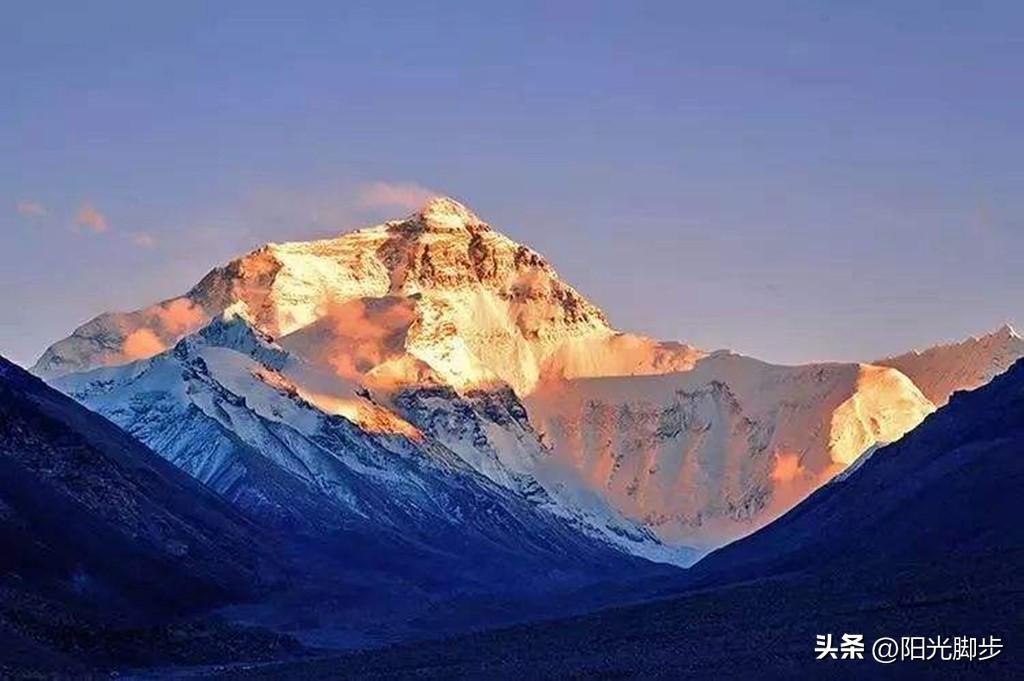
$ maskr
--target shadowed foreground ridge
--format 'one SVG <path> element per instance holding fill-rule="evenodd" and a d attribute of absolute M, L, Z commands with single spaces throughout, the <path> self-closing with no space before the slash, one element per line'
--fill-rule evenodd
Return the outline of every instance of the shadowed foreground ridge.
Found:
<path fill-rule="evenodd" d="M 955 394 L 949 403 L 901 441 L 878 451 L 848 475 L 826 486 L 772 525 L 709 556 L 691 570 L 688 589 L 675 597 L 570 619 L 487 632 L 445 641 L 329 660 L 228 673 L 223 678 L 310 679 L 373 678 L 842 678 L 1013 679 L 1024 675 L 1024 627 L 1019 616 L 1024 606 L 1024 533 L 1018 516 L 1024 472 L 1024 361 L 976 391 Z M 815 661 L 815 634 L 863 633 L 868 643 L 882 636 L 1000 636 L 1003 652 L 990 661 L 905 661 L 883 666 L 870 659 Z"/>
<path fill-rule="evenodd" d="M 83 659 L 100 663 L 129 644 L 143 658 L 157 646 L 160 635 L 152 626 L 223 603 L 248 598 L 266 591 L 281 576 L 258 530 L 221 499 L 117 428 L 0 357 L 0 676 L 7 677 L 10 667 L 74 670 Z M 128 631 L 147 631 L 152 640 L 146 645 L 130 644 Z"/>

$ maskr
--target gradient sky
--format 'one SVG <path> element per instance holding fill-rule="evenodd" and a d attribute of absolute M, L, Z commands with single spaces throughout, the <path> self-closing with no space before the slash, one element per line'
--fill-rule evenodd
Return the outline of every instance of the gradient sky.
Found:
<path fill-rule="evenodd" d="M 534 246 L 620 327 L 773 360 L 866 359 L 986 331 L 1006 321 L 1024 320 L 1024 96 L 1024 5 L 1016 2 L 624 3 L 263 3 L 12 3 L 4 9 L 0 38 L 0 352 L 24 364 L 91 316 L 108 309 L 131 309 L 183 292 L 207 270 L 261 243 L 323 236 L 405 213 L 422 188 L 454 195 L 511 237 Z"/>

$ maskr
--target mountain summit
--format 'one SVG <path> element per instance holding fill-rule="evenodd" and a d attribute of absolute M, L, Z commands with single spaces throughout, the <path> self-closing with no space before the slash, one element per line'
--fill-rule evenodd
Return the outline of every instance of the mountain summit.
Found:
<path fill-rule="evenodd" d="M 451 197 L 436 197 L 431 199 L 409 219 L 396 224 L 405 226 L 410 224 L 421 223 L 425 229 L 431 229 L 439 231 L 467 229 L 473 227 L 486 229 L 490 227 L 467 207 Z"/>

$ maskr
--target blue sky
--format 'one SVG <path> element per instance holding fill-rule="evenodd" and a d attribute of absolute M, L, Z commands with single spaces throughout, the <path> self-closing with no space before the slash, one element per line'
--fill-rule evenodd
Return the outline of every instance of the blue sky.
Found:
<path fill-rule="evenodd" d="M 166 3 L 97 3 L 8 6 L 0 34 L 0 352 L 26 364 L 84 320 L 106 309 L 130 309 L 183 292 L 207 270 L 263 242 L 323 236 L 408 212 L 400 200 L 381 200 L 375 182 L 415 195 L 417 186 L 457 196 L 507 234 L 538 249 L 620 327 L 787 362 L 869 358 L 981 332 L 1023 318 L 1024 98 L 1023 6 L 1012 2 L 707 3 Z"/>

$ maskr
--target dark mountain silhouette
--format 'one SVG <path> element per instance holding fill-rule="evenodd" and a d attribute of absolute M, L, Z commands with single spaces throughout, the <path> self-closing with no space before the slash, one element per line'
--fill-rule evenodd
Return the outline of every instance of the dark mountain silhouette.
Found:
<path fill-rule="evenodd" d="M 269 541 L 258 529 L 217 496 L 111 424 L 0 357 L 0 665 L 31 656 L 34 663 L 67 658 L 89 658 L 113 647 L 105 638 L 111 631 L 147 627 L 223 603 L 251 598 L 268 590 L 282 573 L 271 557 Z"/>

